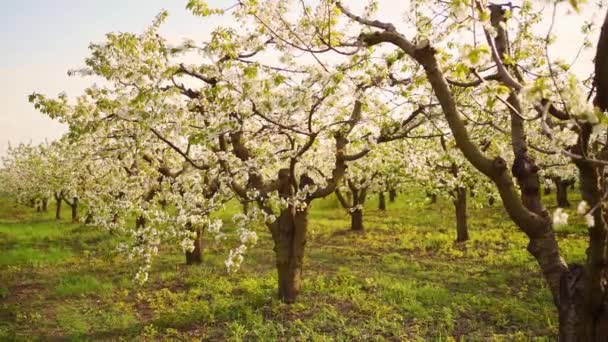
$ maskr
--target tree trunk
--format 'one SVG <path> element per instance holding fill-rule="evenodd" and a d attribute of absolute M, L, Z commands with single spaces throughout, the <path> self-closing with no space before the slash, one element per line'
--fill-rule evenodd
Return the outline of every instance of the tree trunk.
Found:
<path fill-rule="evenodd" d="M 60 196 L 59 198 L 56 194 L 55 196 L 56 202 L 56 211 L 55 216 L 56 220 L 60 220 L 61 218 L 62 200 Z"/>
<path fill-rule="evenodd" d="M 392 203 L 394 203 L 396 199 L 397 195 L 397 193 L 395 189 L 391 188 L 389 191 L 389 201 Z"/>
<path fill-rule="evenodd" d="M 363 222 L 363 206 L 366 200 L 367 188 L 358 189 L 349 182 L 349 191 L 347 192 L 348 196 L 347 195 L 348 201 L 344 198 L 340 190 L 336 190 L 335 193 L 337 197 L 339 202 L 343 208 L 348 210 L 348 212 L 351 217 L 351 231 L 364 231 Z"/>
<path fill-rule="evenodd" d="M 72 203 L 70 204 L 71 208 L 71 218 L 74 223 L 78 222 L 78 204 L 79 202 L 77 197 L 74 197 Z"/>
<path fill-rule="evenodd" d="M 346 193 L 347 198 L 346 199 L 347 203 L 353 203 L 353 196 L 351 190 Z"/>
<path fill-rule="evenodd" d="M 202 263 L 202 241 L 201 234 L 202 236 L 200 229 L 197 229 L 196 234 L 196 236 L 194 240 L 194 249 L 191 251 L 186 251 L 186 264 L 189 265 L 198 264 Z"/>
<path fill-rule="evenodd" d="M 85 221 L 84 223 L 87 224 L 91 224 L 93 220 L 93 214 L 89 212 L 86 216 Z"/>
<path fill-rule="evenodd" d="M 351 219 L 351 230 L 354 231 L 360 232 L 364 230 L 363 221 L 363 211 L 360 209 L 355 209 L 350 213 Z"/>
<path fill-rule="evenodd" d="M 379 195 L 379 210 L 385 211 L 386 209 L 385 197 L 384 192 L 380 192 Z"/>
<path fill-rule="evenodd" d="M 559 309 L 560 327 L 560 340 L 567 341 L 608 341 L 608 231 L 606 211 L 601 205 L 605 188 L 603 183 L 604 167 L 599 167 L 590 163 L 575 161 L 579 174 L 581 196 L 592 208 L 597 207 L 593 214 L 594 224 L 588 228 L 589 238 L 589 247 L 587 251 L 587 260 L 585 265 L 571 265 L 568 271 L 563 275 L 560 290 L 560 305 Z M 579 141 L 573 152 L 579 154 L 587 153 L 589 140 L 592 129 L 590 124 L 582 124 Z M 602 35 L 605 39 L 607 28 L 605 23 L 602 29 Z M 603 44 L 608 43 L 600 39 Z"/>
<path fill-rule="evenodd" d="M 568 271 L 562 276 L 560 286 L 559 327 L 560 341 L 574 342 L 579 341 L 602 342 L 608 341 L 608 298 L 601 298 L 596 303 L 592 297 L 592 290 L 588 287 L 593 284 L 593 280 L 585 267 L 580 265 L 571 265 Z M 604 275 L 602 280 L 605 284 L 608 280 L 608 276 Z"/>
<path fill-rule="evenodd" d="M 456 242 L 462 242 L 467 241 L 469 238 L 468 232 L 467 213 L 467 191 L 465 187 L 460 187 L 455 190 L 456 197 L 454 200 L 455 210 L 456 214 L 457 236 Z"/>
<path fill-rule="evenodd" d="M 568 180 L 564 180 L 560 178 L 553 178 L 556 188 L 556 192 L 557 206 L 561 208 L 566 208 L 570 206 L 570 204 L 567 197 L 567 193 L 568 187 L 570 182 Z"/>
<path fill-rule="evenodd" d="M 278 222 L 278 227 L 277 231 L 273 232 L 273 239 L 275 243 L 274 249 L 276 257 L 276 263 L 278 274 L 278 296 L 280 300 L 286 303 L 294 303 L 301 289 L 303 262 L 306 240 L 306 233 L 308 222 L 308 214 L 307 209 L 301 211 L 297 211 L 291 206 L 282 210 Z"/>
<path fill-rule="evenodd" d="M 142 216 L 138 216 L 135 222 L 136 224 L 136 228 L 143 228 L 145 226 L 146 222 L 146 221 L 145 217 Z M 117 219 L 117 215 L 115 215 L 116 220 Z"/>
<path fill-rule="evenodd" d="M 42 201 L 42 208 L 43 212 L 47 212 L 48 210 L 48 198 L 44 198 Z"/>
<path fill-rule="evenodd" d="M 581 196 L 592 208 L 598 207 L 593 213 L 594 222 L 589 228 L 589 247 L 587 251 L 587 260 L 585 266 L 571 266 L 562 279 L 561 287 L 560 326 L 560 341 L 608 341 L 608 224 L 606 220 L 608 216 L 605 208 L 601 204 L 605 190 L 604 175 L 605 167 L 577 160 L 573 160 L 579 171 L 580 188 Z M 608 13 L 606 13 L 598 42 L 594 64 L 595 70 L 593 83 L 596 89 L 596 93 L 593 103 L 600 111 L 605 112 L 608 108 Z M 585 123 L 580 126 L 579 139 L 573 149 L 574 153 L 580 155 L 589 155 L 590 139 L 593 128 L 590 123 Z M 608 148 L 604 146 L 600 153 L 604 160 Z"/>
<path fill-rule="evenodd" d="M 551 193 L 551 188 L 550 186 L 545 184 L 544 189 L 544 195 L 550 195 Z"/>

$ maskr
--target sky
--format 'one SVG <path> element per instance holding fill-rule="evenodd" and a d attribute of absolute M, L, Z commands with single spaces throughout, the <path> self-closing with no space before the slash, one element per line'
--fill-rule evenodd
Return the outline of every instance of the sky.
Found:
<path fill-rule="evenodd" d="M 161 10 L 166 9 L 170 15 L 161 32 L 170 41 L 178 42 L 186 37 L 202 41 L 215 26 L 227 20 L 219 18 L 205 19 L 194 17 L 185 8 L 187 0 L 106 0 L 102 1 L 84 0 L 21 0 L 16 1 L 5 1 L 0 15 L 0 40 L 3 44 L 3 50 L 0 56 L 0 131 L 0 156 L 5 154 L 9 141 L 13 144 L 32 142 L 37 143 L 58 138 L 66 131 L 65 127 L 37 112 L 27 100 L 28 95 L 35 92 L 53 96 L 65 91 L 71 97 L 79 95 L 86 86 L 90 86 L 95 80 L 79 77 L 67 77 L 67 70 L 84 66 L 84 60 L 88 55 L 88 43 L 102 41 L 106 32 L 117 31 L 141 32 Z M 561 37 L 554 50 L 567 60 L 574 55 L 581 41 L 580 26 L 581 20 L 560 14 L 558 27 L 554 31 Z M 381 16 L 401 13 L 406 0 L 381 0 Z M 577 67 L 586 72 L 591 68 L 592 51 L 586 51 Z M 232 0 L 210 0 L 209 4 L 213 7 L 227 8 L 232 4 Z M 355 7 L 362 4 L 360 0 L 343 1 Z M 399 16 L 390 19 L 399 22 Z"/>
<path fill-rule="evenodd" d="M 88 55 L 88 45 L 92 42 L 102 42 L 105 33 L 113 31 L 142 32 L 162 9 L 167 9 L 170 15 L 162 30 L 164 36 L 177 42 L 186 37 L 203 39 L 219 21 L 215 19 L 205 19 L 194 17 L 185 8 L 187 0 L 106 0 L 102 1 L 82 0 L 20 0 L 3 2 L 0 14 L 0 40 L 4 46 L 0 56 L 0 129 L 0 156 L 4 155 L 9 143 L 16 144 L 23 142 L 39 143 L 47 139 L 52 140 L 62 135 L 67 130 L 64 126 L 38 113 L 27 100 L 28 95 L 35 92 L 53 96 L 65 91 L 69 96 L 77 96 L 94 81 L 90 78 L 68 77 L 67 70 L 84 66 L 84 60 Z M 213 6 L 228 7 L 230 0 L 208 1 Z"/>

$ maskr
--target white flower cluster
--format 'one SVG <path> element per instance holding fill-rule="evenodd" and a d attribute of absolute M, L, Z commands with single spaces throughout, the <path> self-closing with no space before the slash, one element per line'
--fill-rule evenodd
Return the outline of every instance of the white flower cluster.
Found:
<path fill-rule="evenodd" d="M 556 227 L 566 226 L 568 223 L 568 214 L 564 212 L 562 208 L 557 208 L 553 214 L 553 225 Z"/>
<path fill-rule="evenodd" d="M 352 213 L 356 211 L 360 211 L 363 210 L 364 206 L 362 204 L 358 204 L 358 205 L 351 207 L 347 210 L 351 213 Z"/>
<path fill-rule="evenodd" d="M 554 137 L 557 142 L 561 145 L 565 147 L 567 147 L 572 146 L 576 144 L 578 139 L 578 134 L 571 130 L 570 128 L 564 127 L 564 128 L 560 130 L 554 131 Z"/>
<path fill-rule="evenodd" d="M 225 262 L 225 266 L 226 266 L 228 272 L 235 272 L 239 270 L 244 258 L 243 256 L 246 251 L 247 247 L 243 245 L 240 246 L 230 251 L 229 255 Z"/>
<path fill-rule="evenodd" d="M 255 207 L 250 210 L 247 214 L 239 213 L 233 215 L 232 220 L 238 227 L 237 232 L 240 244 L 239 246 L 231 250 L 225 262 L 226 267 L 228 272 L 234 272 L 238 271 L 244 259 L 244 256 L 248 249 L 257 244 L 258 240 L 258 234 L 249 228 L 256 222 L 273 223 L 276 219 L 276 218 Z"/>
<path fill-rule="evenodd" d="M 595 224 L 595 219 L 593 215 L 593 212 L 589 212 L 590 209 L 588 204 L 586 201 L 582 201 L 578 204 L 577 208 L 577 212 L 581 215 L 583 215 L 585 222 L 588 227 L 593 227 Z"/>

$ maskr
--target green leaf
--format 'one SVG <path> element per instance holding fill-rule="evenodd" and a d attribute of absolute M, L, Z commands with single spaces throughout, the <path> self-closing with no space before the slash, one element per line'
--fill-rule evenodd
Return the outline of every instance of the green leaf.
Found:
<path fill-rule="evenodd" d="M 186 6 L 186 9 L 190 10 L 193 14 L 198 16 L 205 17 L 216 14 L 223 14 L 225 10 L 219 9 L 211 9 L 205 1 L 197 0 L 189 0 Z"/>
<path fill-rule="evenodd" d="M 258 72 L 258 69 L 256 65 L 252 64 L 253 65 L 249 65 L 243 69 L 244 76 L 248 79 L 252 79 L 256 77 Z"/>

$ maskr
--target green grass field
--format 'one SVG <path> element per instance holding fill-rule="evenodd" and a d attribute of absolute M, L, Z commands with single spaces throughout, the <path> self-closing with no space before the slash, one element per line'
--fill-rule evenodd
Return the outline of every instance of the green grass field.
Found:
<path fill-rule="evenodd" d="M 366 341 L 506 341 L 553 340 L 557 330 L 557 317 L 548 291 L 533 260 L 526 250 L 526 238 L 509 222 L 499 203 L 491 208 L 469 209 L 471 240 L 464 244 L 454 244 L 455 226 L 452 203 L 423 204 L 423 194 L 400 195 L 396 203 L 389 203 L 387 213 L 376 210 L 376 198 L 370 199 L 365 214 L 365 234 L 348 233 L 349 218 L 332 197 L 315 204 L 311 213 L 303 292 L 297 304 L 285 305 L 275 299 L 276 279 L 272 247 L 268 234 L 260 227 L 261 241 L 248 255 L 239 273 L 227 274 L 223 264 L 229 248 L 207 240 L 203 266 L 186 266 L 184 257 L 178 249 L 165 248 L 155 263 L 148 283 L 140 287 L 134 280 L 136 267 L 116 251 L 117 238 L 97 229 L 53 220 L 52 213 L 41 214 L 0 198 L 0 341 L 61 340 L 157 340 Z M 562 252 L 569 261 L 582 261 L 586 242 L 586 227 L 571 213 L 570 226 L 558 231 Z M 230 205 L 220 216 L 227 218 L 236 207 Z M 549 196 L 546 203 L 553 210 L 554 197 Z"/>

